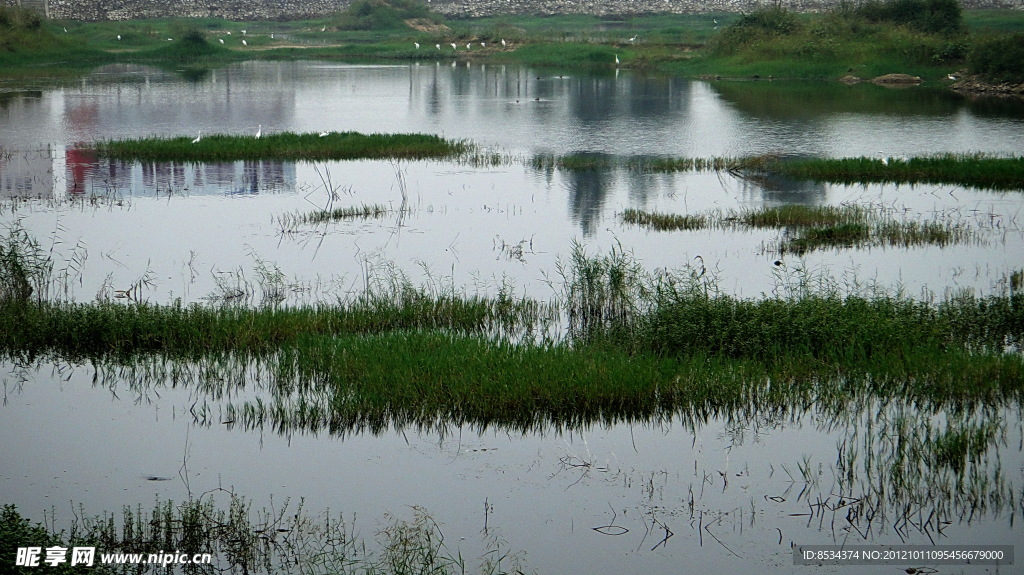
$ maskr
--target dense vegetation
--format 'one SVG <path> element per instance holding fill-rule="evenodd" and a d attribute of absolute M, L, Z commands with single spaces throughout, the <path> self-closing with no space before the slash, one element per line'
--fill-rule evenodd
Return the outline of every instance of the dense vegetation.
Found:
<path fill-rule="evenodd" d="M 848 73 L 867 79 L 894 71 L 939 81 L 964 68 L 989 80 L 1019 82 L 1024 21 L 1016 11 L 964 12 L 957 0 L 875 0 L 861 4 L 842 3 L 823 14 L 800 14 L 776 6 L 742 14 L 517 17 L 502 16 L 471 20 L 446 20 L 416 0 L 361 0 L 335 16 L 316 21 L 240 23 L 215 19 L 53 23 L 6 8 L 2 20 L 15 31 L 0 35 L 0 66 L 61 61 L 65 65 L 117 60 L 161 61 L 209 66 L 239 58 L 340 58 L 434 59 L 438 56 L 556 67 L 584 66 L 593 69 L 624 67 L 660 69 L 685 75 L 754 76 L 782 78 L 838 78 Z"/>
<path fill-rule="evenodd" d="M 407 20 L 418 19 L 436 23 L 441 21 L 440 17 L 429 10 L 426 4 L 412 0 L 356 0 L 334 20 L 334 25 L 340 30 L 371 30 L 378 31 L 409 30 Z"/>
<path fill-rule="evenodd" d="M 1024 81 L 1024 33 L 1018 33 L 1011 35 L 988 36 L 978 39 L 972 46 L 969 56 L 969 63 L 972 71 L 994 82 L 1014 82 L 1019 83 Z"/>

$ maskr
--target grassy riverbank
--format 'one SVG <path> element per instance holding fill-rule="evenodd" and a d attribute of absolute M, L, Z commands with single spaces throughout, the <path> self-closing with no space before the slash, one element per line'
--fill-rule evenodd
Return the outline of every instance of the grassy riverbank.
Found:
<path fill-rule="evenodd" d="M 747 15 L 721 14 L 619 16 L 495 17 L 473 20 L 447 20 L 437 14 L 398 2 L 374 4 L 357 2 L 348 12 L 317 20 L 282 22 L 233 22 L 216 19 L 162 19 L 116 22 L 38 22 L 17 26 L 19 37 L 5 57 L 0 51 L 0 66 L 20 66 L 45 63 L 67 65 L 120 61 L 167 62 L 214 66 L 239 59 L 296 58 L 449 59 L 525 64 L 561 68 L 582 66 L 594 70 L 620 67 L 654 69 L 690 76 L 805 78 L 836 78 L 849 74 L 867 78 L 893 72 L 912 73 L 928 80 L 943 81 L 949 73 L 965 68 L 1006 79 L 1020 74 L 1013 33 L 1024 31 L 1024 19 L 1015 11 L 971 11 L 961 15 L 957 4 L 942 0 L 904 0 L 929 7 L 927 13 L 941 15 L 931 20 L 901 20 L 901 14 L 878 3 L 873 9 L 842 7 L 820 14 L 799 14 L 781 10 L 761 10 Z M 405 23 L 414 17 L 420 24 L 415 29 Z"/>

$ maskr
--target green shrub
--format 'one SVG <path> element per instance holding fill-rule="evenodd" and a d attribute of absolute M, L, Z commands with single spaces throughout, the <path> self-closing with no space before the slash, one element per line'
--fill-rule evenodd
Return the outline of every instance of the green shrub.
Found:
<path fill-rule="evenodd" d="M 38 12 L 17 7 L 12 7 L 0 6 L 0 28 L 16 30 L 36 31 L 40 29 L 42 25 L 42 17 Z"/>
<path fill-rule="evenodd" d="M 734 53 L 744 46 L 774 37 L 791 35 L 797 33 L 802 29 L 802 25 L 796 14 L 778 6 L 758 10 L 750 14 L 745 14 L 724 30 L 712 41 L 711 46 L 713 52 L 721 54 L 729 54 Z"/>
<path fill-rule="evenodd" d="M 954 33 L 964 30 L 962 10 L 959 0 L 888 0 L 884 1 L 870 0 L 859 7 L 856 12 L 871 22 L 888 22 L 909 27 L 919 31 L 933 33 Z"/>
<path fill-rule="evenodd" d="M 424 4 L 415 0 L 356 0 L 349 7 L 337 20 L 336 27 L 342 30 L 393 30 L 406 28 L 405 19 L 418 18 L 436 19 Z"/>
<path fill-rule="evenodd" d="M 990 81 L 1003 82 L 1024 82 L 1024 32 L 1018 34 L 994 36 L 980 39 L 975 42 L 968 56 L 968 65 L 971 72 L 982 76 Z"/>

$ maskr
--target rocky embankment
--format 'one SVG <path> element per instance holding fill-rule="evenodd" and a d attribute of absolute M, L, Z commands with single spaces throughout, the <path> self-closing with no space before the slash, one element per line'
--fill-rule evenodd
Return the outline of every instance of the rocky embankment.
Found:
<path fill-rule="evenodd" d="M 322 17 L 345 9 L 351 0 L 47 0 L 47 10 L 49 18 L 80 20 L 120 20 L 165 17 L 219 17 L 234 20 L 286 20 Z M 653 13 L 739 12 L 777 4 L 776 0 L 427 0 L 433 10 L 452 17 L 479 17 L 503 14 L 583 14 L 606 15 Z M 798 11 L 819 11 L 838 4 L 841 0 L 783 0 L 781 6 Z M 963 0 L 966 8 L 1024 8 L 1024 0 Z M 0 0 L 0 4 L 17 4 L 20 0 Z"/>
<path fill-rule="evenodd" d="M 956 81 L 950 87 L 952 90 L 965 95 L 994 96 L 1013 97 L 1024 98 L 1024 83 L 992 83 L 986 82 L 974 76 L 969 76 Z"/>

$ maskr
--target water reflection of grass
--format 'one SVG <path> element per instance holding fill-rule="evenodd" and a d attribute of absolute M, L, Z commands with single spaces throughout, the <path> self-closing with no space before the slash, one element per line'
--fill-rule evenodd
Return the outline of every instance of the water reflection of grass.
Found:
<path fill-rule="evenodd" d="M 366 538 L 357 531 L 355 519 L 325 512 L 320 518 L 305 511 L 302 502 L 254 510 L 251 501 L 230 491 L 217 489 L 177 504 L 170 500 L 156 502 L 151 510 L 126 506 L 119 515 L 109 511 L 100 516 L 88 516 L 80 509 L 70 532 L 56 532 L 55 525 L 33 525 L 11 504 L 0 509 L 0 547 L 8 551 L 23 547 L 95 547 L 95 565 L 83 569 L 102 574 L 151 572 L 131 562 L 124 565 L 102 564 L 100 554 L 142 554 L 144 559 L 152 554 L 159 558 L 153 572 L 177 573 L 176 563 L 190 561 L 197 555 L 210 554 L 209 564 L 184 565 L 181 572 L 192 573 L 358 574 L 389 574 L 428 573 L 438 575 L 477 573 L 484 575 L 510 572 L 522 573 L 523 554 L 510 552 L 496 537 L 482 537 L 483 549 L 475 570 L 459 549 L 449 546 L 439 525 L 423 508 L 413 507 L 411 519 L 389 515 L 387 524 L 376 532 L 376 538 Z M 64 563 L 48 570 L 61 573 L 87 572 Z M 32 568 L 15 569 L 15 573 L 32 573 Z"/>
<path fill-rule="evenodd" d="M 931 157 L 893 158 L 864 158 L 768 160 L 762 167 L 766 171 L 797 179 L 849 184 L 862 183 L 954 184 L 993 189 L 1024 189 L 1024 157 L 1010 158 L 1000 158 L 981 155 L 947 155 Z"/>
<path fill-rule="evenodd" d="M 130 139 L 98 142 L 95 151 L 102 157 L 126 160 L 200 162 L 282 159 L 287 160 L 370 159 L 388 158 L 397 159 L 454 158 L 470 151 L 471 147 L 467 142 L 449 140 L 430 134 L 362 134 L 354 132 L 333 132 L 322 135 L 281 132 L 264 134 L 260 136 L 215 134 L 201 136 L 197 142 L 191 137 Z"/>

